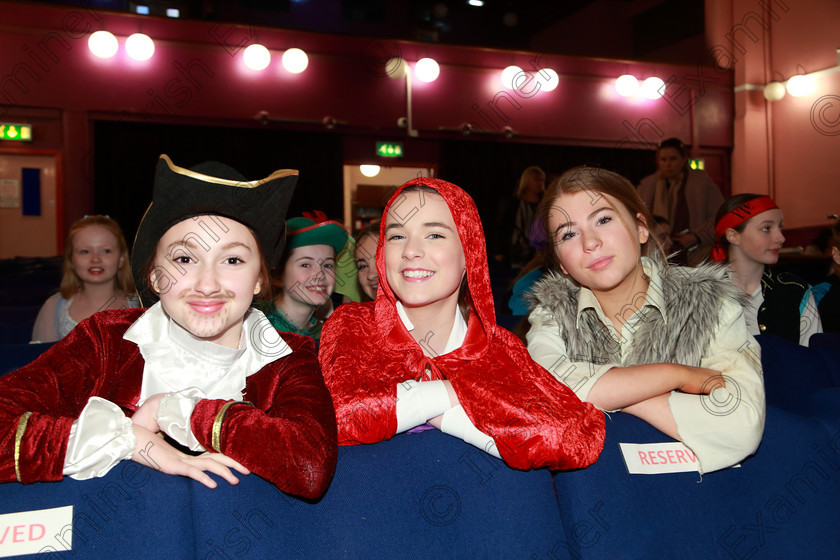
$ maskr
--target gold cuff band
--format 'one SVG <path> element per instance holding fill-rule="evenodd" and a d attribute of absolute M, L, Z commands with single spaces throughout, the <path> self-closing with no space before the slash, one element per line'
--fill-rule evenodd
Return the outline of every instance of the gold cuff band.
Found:
<path fill-rule="evenodd" d="M 16 432 L 14 453 L 14 457 L 16 478 L 18 482 L 22 482 L 20 472 L 20 468 L 19 464 L 21 440 L 26 429 L 27 424 L 32 412 L 28 411 L 23 414 L 19 419 Z"/>
<path fill-rule="evenodd" d="M 253 403 L 246 401 L 231 401 L 222 406 L 215 419 L 212 430 L 212 438 L 211 445 L 214 451 L 221 453 L 221 432 L 222 424 L 229 408 L 235 404 L 245 404 L 253 406 Z"/>

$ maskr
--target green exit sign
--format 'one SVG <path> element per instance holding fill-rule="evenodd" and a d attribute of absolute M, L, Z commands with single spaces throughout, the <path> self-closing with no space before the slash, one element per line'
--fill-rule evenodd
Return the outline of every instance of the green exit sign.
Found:
<path fill-rule="evenodd" d="M 0 140 L 25 141 L 32 141 L 32 128 L 31 124 L 13 123 L 0 123 Z"/>
<path fill-rule="evenodd" d="M 403 157 L 404 153 L 403 144 L 398 142 L 376 142 L 376 155 L 382 157 Z"/>
<path fill-rule="evenodd" d="M 690 168 L 694 170 L 705 170 L 705 160 L 702 158 L 689 158 L 689 164 Z"/>

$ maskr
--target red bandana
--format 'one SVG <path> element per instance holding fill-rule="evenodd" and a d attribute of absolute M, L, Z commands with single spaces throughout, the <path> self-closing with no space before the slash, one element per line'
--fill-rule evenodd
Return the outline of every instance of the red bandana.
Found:
<path fill-rule="evenodd" d="M 731 210 L 722 217 L 717 223 L 715 229 L 715 236 L 717 240 L 712 247 L 712 260 L 720 262 L 727 260 L 727 254 L 720 241 L 724 238 L 727 230 L 736 227 L 757 215 L 766 211 L 779 208 L 770 196 L 762 196 L 750 200 Z"/>

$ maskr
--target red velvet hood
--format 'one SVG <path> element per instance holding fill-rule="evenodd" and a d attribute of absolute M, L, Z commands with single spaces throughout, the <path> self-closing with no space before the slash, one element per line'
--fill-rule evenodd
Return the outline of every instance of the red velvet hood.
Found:
<path fill-rule="evenodd" d="M 389 212 L 403 221 L 409 219 L 413 210 L 406 196 L 400 193 L 409 186 L 426 186 L 434 189 L 444 198 L 453 216 L 464 251 L 469 299 L 471 306 L 467 337 L 462 347 L 454 352 L 452 357 L 471 358 L 484 354 L 496 328 L 496 319 L 488 268 L 485 238 L 478 211 L 472 198 L 458 186 L 440 179 L 418 178 L 405 183 L 392 196 L 384 209 L 378 248 L 384 247 L 386 231 L 385 218 Z M 380 279 L 375 308 L 376 324 L 381 326 L 384 332 L 393 333 L 388 338 L 389 342 L 398 345 L 402 341 L 411 346 L 417 345 L 399 319 L 396 309 L 396 297 L 388 284 L 384 261 L 384 251 L 378 249 L 376 257 L 377 271 Z"/>

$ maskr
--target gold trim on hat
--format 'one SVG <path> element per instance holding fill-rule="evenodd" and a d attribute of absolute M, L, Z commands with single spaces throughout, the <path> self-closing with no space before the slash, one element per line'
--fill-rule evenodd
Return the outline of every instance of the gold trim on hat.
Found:
<path fill-rule="evenodd" d="M 204 182 L 229 186 L 247 188 L 253 188 L 282 177 L 293 176 L 299 175 L 298 170 L 288 169 L 277 170 L 267 177 L 258 180 L 248 181 L 240 181 L 224 179 L 210 176 L 177 166 L 171 160 L 166 154 L 162 154 L 159 158 L 164 159 L 172 172 Z"/>

